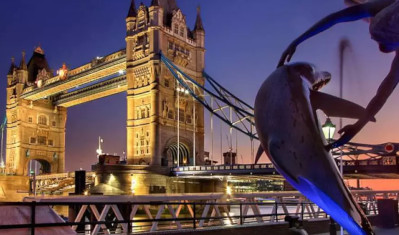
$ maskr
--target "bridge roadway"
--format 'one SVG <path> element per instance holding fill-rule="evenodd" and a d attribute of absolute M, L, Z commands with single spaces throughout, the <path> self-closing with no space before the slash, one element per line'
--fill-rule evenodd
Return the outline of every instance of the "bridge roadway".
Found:
<path fill-rule="evenodd" d="M 59 76 L 55 76 L 45 81 L 42 88 L 36 88 L 33 86 L 25 88 L 21 97 L 25 99 L 35 101 L 46 97 L 55 96 L 56 101 L 58 95 L 66 92 L 72 89 L 76 89 L 87 84 L 99 82 L 102 79 L 109 77 L 121 75 L 122 71 L 124 73 L 126 69 L 126 55 L 125 48 L 107 56 L 95 58 L 92 62 L 68 71 L 68 79 L 62 80 Z M 115 88 L 115 91 L 108 93 L 97 94 L 99 98 L 125 91 L 127 89 L 125 76 L 124 78 L 125 82 L 118 84 L 116 88 L 112 86 L 106 87 L 109 89 Z M 57 103 L 59 105 L 69 107 L 62 100 Z M 86 86 L 80 93 L 88 90 Z M 111 85 L 109 82 L 102 85 Z M 98 88 L 95 84 L 92 88 Z M 105 90 L 106 86 L 101 89 Z M 68 98 L 71 98 L 70 94 Z M 69 106 L 71 106 L 70 102 Z"/>
<path fill-rule="evenodd" d="M 345 178 L 375 179 L 387 178 L 390 179 L 399 179 L 399 157 L 395 156 L 383 156 L 377 159 L 355 160 L 343 160 L 343 169 Z M 225 165 L 191 166 L 187 166 L 175 167 L 171 169 L 171 176 L 205 176 L 230 175 L 234 176 L 245 175 L 262 175 L 269 176 L 278 174 L 272 163 L 266 163 L 264 164 L 247 164 Z M 340 165 L 340 161 L 336 159 L 338 168 Z"/>

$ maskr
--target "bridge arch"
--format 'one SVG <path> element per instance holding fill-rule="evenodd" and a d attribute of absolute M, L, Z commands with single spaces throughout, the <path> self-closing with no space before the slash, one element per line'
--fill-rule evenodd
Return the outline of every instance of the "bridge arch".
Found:
<path fill-rule="evenodd" d="M 163 163 L 163 165 L 172 166 L 177 166 L 177 160 L 179 159 L 179 165 L 181 166 L 188 165 L 192 165 L 193 161 L 192 154 L 192 148 L 188 147 L 192 145 L 189 140 L 184 138 L 180 138 L 180 140 L 179 145 L 176 138 L 171 138 L 165 146 L 163 153 L 163 159 L 165 159 Z M 179 151 L 179 158 L 177 156 Z"/>
<path fill-rule="evenodd" d="M 50 161 L 47 159 L 41 158 L 37 158 L 33 157 L 26 161 L 24 173 L 24 175 L 28 175 L 29 176 L 31 172 L 30 171 L 35 169 L 37 166 L 37 174 L 48 174 L 56 172 L 56 167 L 54 162 Z"/>

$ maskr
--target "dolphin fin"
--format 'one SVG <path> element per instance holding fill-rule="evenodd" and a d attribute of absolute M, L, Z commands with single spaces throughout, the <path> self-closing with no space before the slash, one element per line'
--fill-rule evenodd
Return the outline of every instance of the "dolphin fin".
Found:
<path fill-rule="evenodd" d="M 312 106 L 314 110 L 321 109 L 327 116 L 334 117 L 341 117 L 348 118 L 359 119 L 367 115 L 366 109 L 359 105 L 350 101 L 334 96 L 324 93 L 312 90 L 310 90 L 310 99 Z M 370 117 L 370 121 L 375 122 L 377 120 L 373 117 Z"/>
<path fill-rule="evenodd" d="M 255 164 L 257 164 L 260 158 L 265 151 L 264 150 L 261 144 L 260 143 L 258 149 L 255 159 Z"/>

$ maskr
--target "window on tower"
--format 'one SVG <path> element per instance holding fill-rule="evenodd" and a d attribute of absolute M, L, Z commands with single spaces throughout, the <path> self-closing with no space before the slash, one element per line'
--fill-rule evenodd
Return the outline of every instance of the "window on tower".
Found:
<path fill-rule="evenodd" d="M 180 27 L 180 32 L 179 32 L 181 37 L 184 37 L 185 33 L 185 31 L 184 27 Z"/>
<path fill-rule="evenodd" d="M 174 33 L 177 34 L 178 34 L 179 28 L 178 24 L 174 24 Z"/>
<path fill-rule="evenodd" d="M 43 115 L 40 115 L 38 119 L 38 124 L 43 125 L 47 125 L 47 117 Z"/>
<path fill-rule="evenodd" d="M 142 108 L 144 109 L 141 109 L 141 118 L 145 118 L 146 116 L 146 109 Z"/>
<path fill-rule="evenodd" d="M 42 145 L 46 145 L 46 140 L 48 139 L 44 136 L 39 136 L 37 137 L 38 143 L 38 144 Z"/>

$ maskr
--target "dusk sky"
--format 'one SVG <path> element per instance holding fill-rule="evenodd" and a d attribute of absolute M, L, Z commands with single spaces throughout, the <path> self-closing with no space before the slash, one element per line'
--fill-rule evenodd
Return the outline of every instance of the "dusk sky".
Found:
<path fill-rule="evenodd" d="M 324 16 L 345 7 L 342 0 L 319 1 L 313 0 L 247 0 L 176 0 L 186 17 L 189 27 L 193 29 L 197 5 L 201 5 L 201 13 L 206 33 L 206 72 L 239 97 L 252 105 L 258 89 L 267 76 L 275 69 L 281 54 L 291 41 Z M 72 0 L 66 1 L 44 0 L 37 1 L 25 0 L 1 1 L 0 12 L 0 69 L 2 81 L 0 85 L 0 119 L 5 115 L 6 79 L 11 57 L 15 56 L 17 65 L 21 58 L 21 51 L 26 50 L 27 60 L 31 57 L 34 47 L 40 44 L 44 50 L 50 67 L 56 71 L 64 61 L 70 69 L 89 62 L 97 56 L 103 56 L 125 47 L 125 20 L 131 0 Z M 352 49 L 346 53 L 344 85 L 344 97 L 365 106 L 374 95 L 380 83 L 389 70 L 393 54 L 384 54 L 379 51 L 376 43 L 370 37 L 367 22 L 359 21 L 339 25 L 305 42 L 299 48 L 291 61 L 305 61 L 313 63 L 320 69 L 331 72 L 333 80 L 322 91 L 338 96 L 339 79 L 338 60 L 338 50 L 339 40 L 345 36 L 352 42 Z M 97 139 L 100 134 L 105 141 L 104 152 L 122 154 L 126 147 L 126 94 L 122 93 L 113 96 L 70 108 L 68 110 L 66 142 L 66 169 L 71 171 L 81 167 L 88 170 L 96 160 Z M 376 117 L 378 122 L 368 124 L 353 141 L 364 143 L 399 142 L 397 121 L 399 117 L 397 102 L 399 91 L 396 90 Z M 249 155 L 249 142 L 242 137 L 243 146 L 239 146 L 239 155 L 243 155 L 244 162 L 248 163 L 252 161 Z M 210 150 L 209 134 L 206 134 L 206 150 Z M 220 152 L 219 147 L 215 147 L 215 155 Z M 150 0 L 145 0 L 144 4 L 149 5 Z M 339 120 L 332 119 L 337 125 Z M 214 146 L 221 146 L 218 141 Z M 210 129 L 208 121 L 206 130 Z"/>

